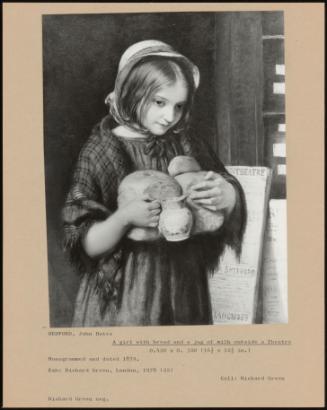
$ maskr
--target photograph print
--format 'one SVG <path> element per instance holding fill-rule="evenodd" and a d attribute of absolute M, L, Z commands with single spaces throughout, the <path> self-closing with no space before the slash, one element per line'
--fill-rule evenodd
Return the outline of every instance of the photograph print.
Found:
<path fill-rule="evenodd" d="M 288 306 L 286 206 L 286 146 L 284 24 L 283 12 L 200 12 L 42 15 L 44 144 L 47 229 L 49 314 L 49 327 L 77 327 L 274 324 L 288 322 Z"/>

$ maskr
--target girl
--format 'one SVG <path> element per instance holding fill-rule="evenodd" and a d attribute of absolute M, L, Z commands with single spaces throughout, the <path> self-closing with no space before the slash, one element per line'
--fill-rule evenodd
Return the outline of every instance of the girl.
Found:
<path fill-rule="evenodd" d="M 120 60 L 114 91 L 106 99 L 111 111 L 95 128 L 81 151 L 63 212 L 65 235 L 65 247 L 81 275 L 81 282 L 76 301 L 73 326 L 156 325 L 172 325 L 211 324 L 212 320 L 207 273 L 216 267 L 225 245 L 232 246 L 239 255 L 246 221 L 244 194 L 238 181 L 228 173 L 220 161 L 202 139 L 195 137 L 187 126 L 194 95 L 199 83 L 199 70 L 190 60 L 161 41 L 147 40 L 135 44 L 127 49 Z M 125 236 L 131 227 L 157 227 L 161 209 L 159 202 L 145 197 L 117 209 L 117 189 L 124 176 L 138 169 L 154 169 L 165 172 L 171 159 L 178 155 L 194 156 L 203 169 L 210 170 L 205 181 L 193 187 L 191 198 L 199 204 L 212 210 L 222 210 L 225 214 L 225 221 L 221 228 L 213 234 L 196 235 L 182 242 L 169 242 L 160 239 L 153 242 L 133 242 Z"/>

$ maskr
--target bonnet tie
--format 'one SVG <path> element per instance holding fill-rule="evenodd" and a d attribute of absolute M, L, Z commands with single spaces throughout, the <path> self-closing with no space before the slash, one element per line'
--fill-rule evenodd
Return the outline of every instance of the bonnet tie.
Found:
<path fill-rule="evenodd" d="M 149 157 L 153 157 L 155 156 L 160 157 L 167 156 L 167 149 L 169 145 L 168 137 L 160 138 L 156 136 L 152 135 L 150 136 L 149 136 L 147 141 L 143 149 L 144 154 L 151 156 Z"/>

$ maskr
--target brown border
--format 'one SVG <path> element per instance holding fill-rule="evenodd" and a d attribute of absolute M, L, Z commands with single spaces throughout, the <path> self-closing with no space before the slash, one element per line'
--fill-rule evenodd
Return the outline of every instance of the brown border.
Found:
<path fill-rule="evenodd" d="M 324 402 L 324 334 L 323 330 L 324 282 L 323 272 L 324 180 L 324 12 L 323 4 L 249 3 L 171 3 L 154 4 L 140 3 L 69 3 L 65 4 L 47 3 L 4 3 L 4 16 L 4 71 L 4 243 L 4 405 L 8 407 L 56 407 L 68 404 L 47 402 L 48 394 L 102 394 L 106 386 L 111 400 L 107 406 L 126 407 L 151 406 L 229 407 L 322 406 Z M 192 356 L 182 365 L 179 355 L 161 356 L 164 366 L 177 366 L 174 375 L 162 379 L 146 375 L 137 377 L 127 375 L 110 377 L 64 376 L 57 379 L 47 373 L 47 355 L 98 354 L 110 351 L 107 337 L 48 337 L 47 270 L 43 156 L 41 15 L 52 13 L 94 13 L 176 11 L 237 11 L 284 10 L 287 82 L 286 106 L 287 135 L 289 313 L 289 325 L 152 328 L 120 328 L 113 331 L 114 338 L 136 339 L 159 338 L 272 339 L 291 340 L 292 345 L 286 348 L 276 346 L 257 348 L 249 355 Z M 217 383 L 221 375 L 254 375 L 262 373 L 286 377 L 283 383 Z M 139 353 L 148 366 L 157 363 L 158 357 Z M 132 353 L 132 349 L 125 346 L 120 352 Z M 75 403 L 69 406 L 90 406 L 86 403 Z"/>

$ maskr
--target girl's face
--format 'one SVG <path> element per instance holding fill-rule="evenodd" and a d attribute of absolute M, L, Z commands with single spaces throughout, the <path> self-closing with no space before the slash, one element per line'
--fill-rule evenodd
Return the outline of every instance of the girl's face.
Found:
<path fill-rule="evenodd" d="M 184 81 L 178 79 L 175 83 L 160 87 L 151 98 L 150 102 L 142 118 L 142 126 L 153 134 L 157 136 L 163 135 L 171 128 L 177 124 L 183 115 L 184 107 L 187 101 L 188 93 L 187 87 Z"/>

